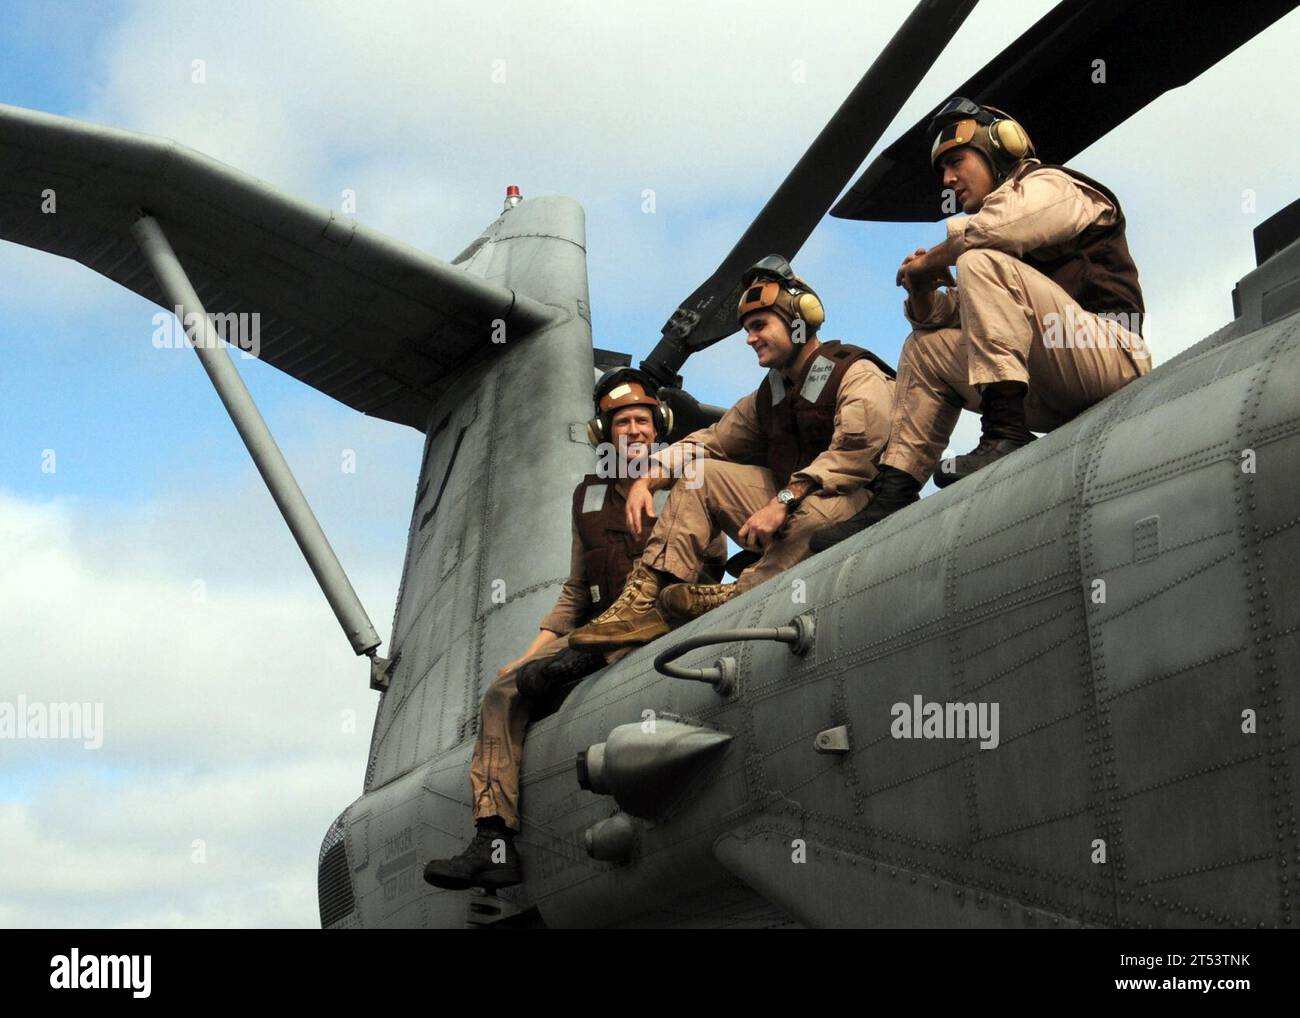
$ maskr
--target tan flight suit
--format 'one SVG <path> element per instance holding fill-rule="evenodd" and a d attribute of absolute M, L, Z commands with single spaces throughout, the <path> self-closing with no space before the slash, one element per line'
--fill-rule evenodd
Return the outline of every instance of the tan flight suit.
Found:
<path fill-rule="evenodd" d="M 551 611 L 542 619 L 539 628 L 558 635 L 526 661 L 554 657 L 568 648 L 568 634 L 605 610 L 616 598 L 650 535 L 646 530 L 638 540 L 627 530 L 625 508 L 630 481 L 607 479 L 591 473 L 575 488 L 572 507 L 573 535 L 570 572 Z M 469 768 L 475 820 L 495 815 L 513 829 L 519 829 L 519 782 L 525 731 L 530 715 L 530 700 L 519 693 L 516 668 L 492 680 L 481 702 L 478 738 Z M 700 579 L 711 581 L 721 578 L 726 557 L 726 541 L 720 538 L 702 555 Z M 605 655 L 612 663 L 636 648 L 624 648 Z"/>
<path fill-rule="evenodd" d="M 817 353 L 807 359 L 798 378 L 790 379 L 773 369 L 761 388 L 733 405 L 716 424 L 693 433 L 654 457 L 674 476 L 679 477 L 646 545 L 643 562 L 687 582 L 697 572 L 704 548 L 722 531 L 736 540 L 740 527 L 790 481 L 808 481 L 814 489 L 788 518 L 787 524 L 757 562 L 743 572 L 737 582 L 738 592 L 751 588 L 810 556 L 810 538 L 816 530 L 847 519 L 865 506 L 872 496 L 865 486 L 876 476 L 876 461 L 888 435 L 894 381 L 868 358 L 856 359 L 844 370 L 833 399 L 833 433 L 803 445 L 780 473 L 754 462 L 771 463 L 772 437 L 760 420 L 760 401 L 767 386 L 772 408 L 779 412 L 792 393 L 811 400 L 830 399 L 825 368 L 827 358 Z M 779 427 L 790 420 L 776 413 L 767 427 Z"/>
<path fill-rule="evenodd" d="M 962 409 L 980 410 L 979 385 L 999 381 L 1026 381 L 1025 419 L 1030 431 L 1049 432 L 1148 371 L 1152 360 L 1140 334 L 1143 307 L 1136 271 L 1126 247 L 1122 209 L 1098 183 L 1028 159 L 986 198 L 978 213 L 947 220 L 948 239 L 957 252 L 957 287 L 934 292 L 929 314 L 917 319 L 912 298 L 904 302 L 904 314 L 915 329 L 904 343 L 898 371 L 895 406 L 888 445 L 880 461 L 925 482 L 944 451 Z"/>

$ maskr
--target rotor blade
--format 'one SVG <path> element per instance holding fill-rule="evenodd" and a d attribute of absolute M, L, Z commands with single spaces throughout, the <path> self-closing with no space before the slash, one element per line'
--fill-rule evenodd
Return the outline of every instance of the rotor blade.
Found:
<path fill-rule="evenodd" d="M 175 142 L 0 103 L 0 177 L 6 184 L 0 207 L 0 241 L 10 241 L 72 259 L 171 311 L 174 303 L 165 296 L 132 235 L 133 209 L 143 206 L 162 223 L 204 306 L 219 322 L 236 322 L 250 354 L 358 411 L 423 431 L 433 410 L 473 357 L 495 355 L 490 337 L 501 320 L 519 337 L 551 321 L 555 309 L 457 264 L 443 262 L 330 210 L 315 206 Z M 57 215 L 43 212 L 42 195 L 48 181 L 59 181 Z M 474 245 L 493 245 L 498 226 L 493 223 Z"/>
<path fill-rule="evenodd" d="M 1025 126 L 1042 161 L 1055 164 L 1066 162 L 1168 90 L 1186 84 L 1300 4 L 1293 0 L 1260 0 L 1245 5 L 1231 0 L 1202 0 L 1191 7 L 1182 0 L 1064 0 L 953 93 L 1007 111 Z M 837 218 L 883 221 L 934 221 L 945 217 L 937 176 L 929 172 L 928 114 L 879 155 L 830 213 Z"/>
<path fill-rule="evenodd" d="M 663 328 L 664 337 L 641 366 L 664 384 L 670 384 L 688 355 L 738 331 L 733 312 L 740 295 L 740 274 L 762 256 L 776 252 L 791 260 L 888 126 L 975 5 L 976 0 L 921 0 L 712 276 L 686 300 Z"/>

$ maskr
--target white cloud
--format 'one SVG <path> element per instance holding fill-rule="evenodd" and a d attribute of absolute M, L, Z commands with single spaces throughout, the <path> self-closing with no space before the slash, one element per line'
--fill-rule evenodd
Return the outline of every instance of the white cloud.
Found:
<path fill-rule="evenodd" d="M 106 740 L 98 754 L 111 764 L 175 754 L 194 766 L 241 757 L 224 739 L 236 731 L 240 741 L 278 754 L 350 752 L 367 737 L 375 696 L 367 687 L 366 662 L 352 658 L 346 639 L 298 555 L 286 529 L 260 520 L 275 509 L 262 507 L 257 528 L 241 527 L 234 516 L 225 525 L 203 497 L 135 507 L 121 521 L 59 502 L 35 503 L 0 495 L 0 541 L 7 578 L 0 590 L 0 635 L 8 646 L 40 648 L 2 679 L 8 697 L 104 703 Z M 354 562 L 351 577 L 381 634 L 386 634 L 400 563 Z M 0 743 L 0 759 L 14 760 L 40 749 L 32 744 Z M 341 734 L 340 720 L 348 710 L 356 712 L 357 733 Z M 274 554 L 256 554 L 262 541 L 275 548 Z"/>
<path fill-rule="evenodd" d="M 852 3 L 813 3 L 791 19 L 787 3 L 699 4 L 675 0 L 647 7 L 596 3 L 494 3 L 262 4 L 240 1 L 220 8 L 179 9 L 161 0 L 145 0 L 131 10 L 104 45 L 105 82 L 84 112 L 89 118 L 172 138 L 325 204 L 336 204 L 341 187 L 357 189 L 360 217 L 448 257 L 492 216 L 506 183 L 519 183 L 527 194 L 569 193 L 590 207 L 606 202 L 636 210 L 643 187 L 656 189 L 663 209 L 704 210 L 714 195 L 753 195 L 758 209 L 913 7 L 909 0 L 873 4 L 868 17 Z M 937 101 L 939 92 L 978 67 L 986 56 L 1051 6 L 1042 2 L 980 4 L 963 29 L 964 46 L 950 48 L 902 115 L 907 119 Z M 192 83 L 192 61 L 205 60 L 206 83 Z M 804 81 L 796 80 L 794 61 L 805 63 Z"/>
<path fill-rule="evenodd" d="M 286 763 L 252 763 L 205 774 L 169 761 L 133 774 L 130 783 L 105 781 L 88 768 L 50 782 L 34 803 L 0 803 L 0 840 L 6 862 L 0 877 L 0 925 L 65 927 L 317 926 L 315 866 L 320 837 L 360 785 L 353 761 L 316 758 Z"/>
<path fill-rule="evenodd" d="M 9 242 L 0 242 L 0 302 L 9 316 L 31 315 L 54 320 L 103 320 L 111 315 L 122 315 L 143 302 L 135 295 L 75 261 Z"/>
<path fill-rule="evenodd" d="M 175 515 L 149 505 L 135 511 L 154 525 L 119 527 L 61 502 L 39 503 L 0 494 L 0 557 L 7 565 L 0 591 L 0 642 L 21 649 L 0 677 L 0 702 L 103 703 L 104 746 L 87 750 L 79 740 L 0 740 L 0 799 L 0 851 L 6 860 L 0 898 L 10 902 L 0 918 L 5 925 L 314 925 L 316 851 L 329 822 L 360 793 L 375 702 L 364 661 L 354 658 L 319 592 L 278 575 L 278 562 L 243 559 L 240 528 L 194 526 L 201 497 Z M 397 580 L 391 565 L 354 570 L 353 579 L 383 633 Z M 192 600 L 192 582 L 219 555 L 241 558 L 243 568 L 210 583 L 204 603 Z M 177 529 L 163 555 L 146 545 L 169 526 Z M 194 838 L 206 841 L 207 861 L 199 866 L 190 859 Z M 86 553 L 111 546 L 114 556 Z"/>

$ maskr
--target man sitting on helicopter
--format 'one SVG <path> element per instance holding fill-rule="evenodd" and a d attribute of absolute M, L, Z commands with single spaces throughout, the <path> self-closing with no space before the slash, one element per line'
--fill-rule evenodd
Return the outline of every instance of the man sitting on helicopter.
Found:
<path fill-rule="evenodd" d="M 931 472 L 938 487 L 956 482 L 1062 424 L 1151 369 L 1151 358 L 1141 336 L 1144 306 L 1136 268 L 1127 248 L 1124 216 L 1117 198 L 1103 185 L 1070 168 L 1041 164 L 1024 129 L 1002 111 L 958 97 L 949 100 L 931 121 L 931 161 L 949 195 L 970 215 L 948 219 L 946 241 L 905 257 L 896 280 L 908 293 L 903 312 L 914 328 L 904 344 L 898 369 L 897 396 L 887 447 L 881 457 L 876 499 L 849 521 L 824 529 L 812 539 L 813 550 L 822 550 L 916 501 Z M 939 461 L 963 408 L 980 412 L 983 437 L 973 452 Z"/>
<path fill-rule="evenodd" d="M 423 875 L 428 883 L 450 889 L 506 887 L 521 882 L 520 867 L 513 839 L 520 826 L 519 783 L 524 736 L 534 698 L 551 687 L 589 675 L 617 656 L 571 650 L 568 634 L 598 613 L 622 587 L 650 536 L 648 531 L 633 535 L 626 524 L 626 498 L 639 464 L 644 463 L 656 438 L 663 439 L 671 428 L 671 410 L 660 403 L 651 379 L 633 368 L 619 368 L 604 373 L 594 389 L 595 416 L 588 424 L 588 439 L 600 452 L 598 472 L 585 476 L 574 489 L 572 505 L 573 537 L 570 573 L 551 611 L 542 619 L 538 634 L 520 657 L 500 668 L 481 703 L 478 735 L 469 771 L 477 835 L 459 856 L 428 862 Z M 701 551 L 698 578 L 720 579 L 726 554 L 725 540 L 720 537 Z"/>
<path fill-rule="evenodd" d="M 869 501 L 875 462 L 887 438 L 893 398 L 893 369 L 866 350 L 835 341 L 820 342 L 815 334 L 825 319 L 821 300 L 782 257 L 772 254 L 746 273 L 737 318 L 768 377 L 756 391 L 744 397 L 716 423 L 653 455 L 650 475 L 635 480 L 627 497 L 627 523 L 633 534 L 649 538 L 619 597 L 602 615 L 570 636 L 570 646 L 594 652 L 645 643 L 791 567 L 809 555 L 809 540 L 816 530 L 850 517 Z M 757 558 L 732 585 L 694 583 L 703 549 L 723 531 Z M 653 493 L 668 488 L 672 493 L 656 522 Z"/>

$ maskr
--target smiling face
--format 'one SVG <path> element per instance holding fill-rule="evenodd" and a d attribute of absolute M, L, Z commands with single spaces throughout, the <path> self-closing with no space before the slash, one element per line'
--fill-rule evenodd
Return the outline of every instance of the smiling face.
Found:
<path fill-rule="evenodd" d="M 610 427 L 610 440 L 619 451 L 619 456 L 628 459 L 639 459 L 648 455 L 655 436 L 654 418 L 651 410 L 644 406 L 631 406 L 617 410 L 612 417 Z"/>
<path fill-rule="evenodd" d="M 755 351 L 760 367 L 784 370 L 796 359 L 798 350 L 784 321 L 775 313 L 769 310 L 759 310 L 746 315 L 741 324 L 746 334 L 746 343 Z"/>
<path fill-rule="evenodd" d="M 992 170 L 984 155 L 970 145 L 963 145 L 945 152 L 938 160 L 944 188 L 952 189 L 964 212 L 973 213 L 979 210 L 988 194 L 996 187 L 996 181 Z"/>

